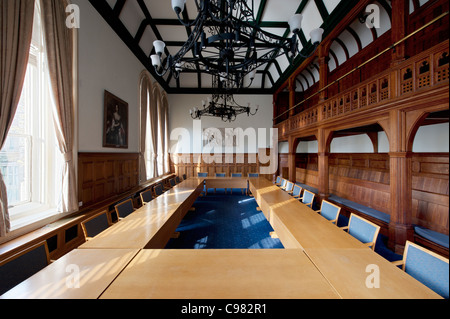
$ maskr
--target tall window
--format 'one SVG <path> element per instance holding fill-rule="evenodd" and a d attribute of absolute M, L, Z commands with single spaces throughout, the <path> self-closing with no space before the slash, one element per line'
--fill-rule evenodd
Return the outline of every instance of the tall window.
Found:
<path fill-rule="evenodd" d="M 50 83 L 48 73 L 41 18 L 40 1 L 36 1 L 33 28 L 33 32 L 28 66 L 20 101 L 4 147 L 0 151 L 0 166 L 7 189 L 9 210 L 12 230 L 46 217 L 56 212 L 57 200 L 60 192 L 57 188 L 60 183 L 56 183 L 57 173 L 62 161 L 57 145 L 53 123 L 52 110 L 53 104 L 50 92 Z"/>

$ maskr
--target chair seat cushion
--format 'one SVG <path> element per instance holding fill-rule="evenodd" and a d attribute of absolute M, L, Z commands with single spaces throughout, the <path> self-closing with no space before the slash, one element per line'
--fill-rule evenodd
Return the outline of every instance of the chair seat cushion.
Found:
<path fill-rule="evenodd" d="M 373 217 L 386 223 L 390 223 L 390 215 L 374 209 L 355 202 L 340 197 L 335 195 L 330 195 L 329 199 L 337 203 L 341 204 L 358 211 L 369 216 Z"/>
<path fill-rule="evenodd" d="M 435 243 L 444 247 L 449 248 L 449 236 L 423 227 L 417 226 L 415 226 L 414 229 L 416 234 Z"/>

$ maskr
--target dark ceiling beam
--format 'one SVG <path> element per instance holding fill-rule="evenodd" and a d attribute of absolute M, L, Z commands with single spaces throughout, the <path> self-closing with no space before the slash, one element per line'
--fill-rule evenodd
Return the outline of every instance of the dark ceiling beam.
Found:
<path fill-rule="evenodd" d="M 138 4 L 146 19 L 153 32 L 157 39 L 163 41 L 162 37 L 158 29 L 155 24 L 154 25 L 153 19 L 144 1 L 145 0 L 137 0 Z M 154 73 L 156 74 L 155 78 L 161 85 L 161 83 L 165 83 L 166 88 L 170 85 L 163 78 L 163 77 L 158 76 L 155 71 Z M 166 56 L 169 56 L 170 54 L 167 47 L 165 47 L 165 52 Z M 139 42 L 136 42 L 136 45 L 139 46 Z M 151 54 L 155 52 L 153 48 Z M 163 61 L 164 65 L 167 61 Z M 148 58 L 150 60 L 151 60 L 149 56 Z"/>
<path fill-rule="evenodd" d="M 327 18 L 328 18 L 329 14 L 327 9 L 322 0 L 314 0 L 315 3 L 324 22 Z"/>
<path fill-rule="evenodd" d="M 159 77 L 156 73 L 153 67 L 149 58 L 144 52 L 137 42 L 136 43 L 134 38 L 129 32 L 117 15 L 115 14 L 113 9 L 110 6 L 107 1 L 103 0 L 88 0 L 91 4 L 98 12 L 116 33 L 138 59 L 151 74 L 160 84 L 166 92 L 169 88 L 168 84 Z"/>
<path fill-rule="evenodd" d="M 113 10 L 115 15 L 117 16 L 121 16 L 120 15 L 125 4 L 127 0 L 118 0 L 115 5 Z"/>

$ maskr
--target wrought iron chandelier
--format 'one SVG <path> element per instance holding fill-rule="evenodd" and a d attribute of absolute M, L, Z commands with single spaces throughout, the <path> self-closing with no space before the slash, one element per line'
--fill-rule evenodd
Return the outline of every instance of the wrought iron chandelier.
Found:
<path fill-rule="evenodd" d="M 262 29 L 256 21 L 254 11 L 254 0 L 194 0 L 198 11 L 197 17 L 192 21 L 184 21 L 182 16 L 185 6 L 186 0 L 172 0 L 172 7 L 182 25 L 193 29 L 188 38 L 177 54 L 164 57 L 165 43 L 159 40 L 154 42 L 155 53 L 151 57 L 152 63 L 158 76 L 164 76 L 169 70 L 177 79 L 181 72 L 188 70 L 200 71 L 217 76 L 221 76 L 234 81 L 234 87 L 238 89 L 244 87 L 244 77 L 250 78 L 250 84 L 255 77 L 258 67 L 272 61 L 285 53 L 291 62 L 299 55 L 306 58 L 313 54 L 322 40 L 324 30 L 320 28 L 313 30 L 310 34 L 312 43 L 314 47 L 313 52 L 308 56 L 304 56 L 299 49 L 299 38 L 303 16 L 296 13 L 288 22 L 290 29 L 293 34 L 292 38 L 285 38 L 268 32 Z"/>
<path fill-rule="evenodd" d="M 217 87 L 225 90 L 217 90 L 217 92 L 212 95 L 212 98 L 208 98 L 206 103 L 205 99 L 202 102 L 202 109 L 195 107 L 190 110 L 190 114 L 193 119 L 200 119 L 204 116 L 220 117 L 224 122 L 234 122 L 239 114 L 255 115 L 259 109 L 259 104 L 253 111 L 249 102 L 247 106 L 242 106 L 235 101 L 233 94 L 229 94 L 229 89 L 234 85 L 233 81 L 224 75 L 213 76 L 213 87 Z"/>

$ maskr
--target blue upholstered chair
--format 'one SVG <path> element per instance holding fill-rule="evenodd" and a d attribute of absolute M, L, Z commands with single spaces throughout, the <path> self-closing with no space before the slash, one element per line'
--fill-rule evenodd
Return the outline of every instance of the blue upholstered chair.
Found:
<path fill-rule="evenodd" d="M 278 186 L 282 189 L 284 189 L 286 187 L 287 181 L 286 179 L 282 178 L 281 183 L 278 185 L 276 186 Z"/>
<path fill-rule="evenodd" d="M 286 192 L 291 193 L 292 193 L 294 185 L 295 184 L 289 181 L 288 180 L 284 189 Z"/>
<path fill-rule="evenodd" d="M 169 178 L 169 184 L 171 188 L 175 186 L 176 184 L 175 178 L 171 178 L 170 180 Z"/>
<path fill-rule="evenodd" d="M 277 176 L 276 180 L 274 184 L 279 185 L 281 184 L 281 178 L 282 180 L 281 176 Z"/>
<path fill-rule="evenodd" d="M 255 178 L 259 177 L 259 174 L 257 173 L 249 173 L 248 176 L 250 178 Z"/>
<path fill-rule="evenodd" d="M 88 240 L 96 236 L 112 225 L 109 215 L 107 210 L 93 216 L 82 222 L 81 221 L 81 226 L 86 240 Z"/>
<path fill-rule="evenodd" d="M 315 196 L 315 194 L 305 189 L 303 193 L 303 196 L 300 198 L 299 199 L 302 203 L 312 208 Z"/>
<path fill-rule="evenodd" d="M 119 218 L 124 218 L 126 217 L 135 211 L 135 208 L 134 210 L 132 199 L 129 199 L 125 201 L 120 203 L 115 206 L 115 209 Z"/>
<path fill-rule="evenodd" d="M 325 200 L 323 200 L 321 205 L 321 209 L 315 212 L 319 212 L 322 216 L 331 222 L 337 225 L 338 218 L 340 213 L 341 207 L 340 207 L 329 202 Z"/>
<path fill-rule="evenodd" d="M 352 213 L 349 222 L 348 226 L 342 227 L 341 228 L 348 231 L 349 234 L 357 239 L 363 243 L 367 246 L 375 250 L 375 246 L 378 235 L 380 230 L 379 226 L 359 216 Z"/>
<path fill-rule="evenodd" d="M 179 176 L 177 176 L 176 175 L 175 180 L 177 184 L 181 183 L 181 180 Z"/>
<path fill-rule="evenodd" d="M 185 174 L 182 175 L 184 181 L 185 180 L 187 179 L 187 175 Z"/>
<path fill-rule="evenodd" d="M 44 268 L 50 263 L 48 247 L 46 241 L 43 241 L 18 253 L 7 259 L 0 262 L 0 296 Z"/>
<path fill-rule="evenodd" d="M 403 259 L 392 263 L 398 266 L 401 266 L 404 271 L 443 297 L 449 300 L 449 260 L 412 242 L 407 241 L 406 244 Z"/>
<path fill-rule="evenodd" d="M 140 193 L 140 196 L 142 204 L 144 205 L 153 200 L 153 196 L 152 189 L 148 189 Z"/>
<path fill-rule="evenodd" d="M 299 187 L 301 186 L 295 184 L 292 192 L 291 195 L 295 198 L 299 199 L 302 191 L 302 187 Z"/>
<path fill-rule="evenodd" d="M 197 175 L 197 177 L 208 177 L 208 173 L 198 172 Z"/>

